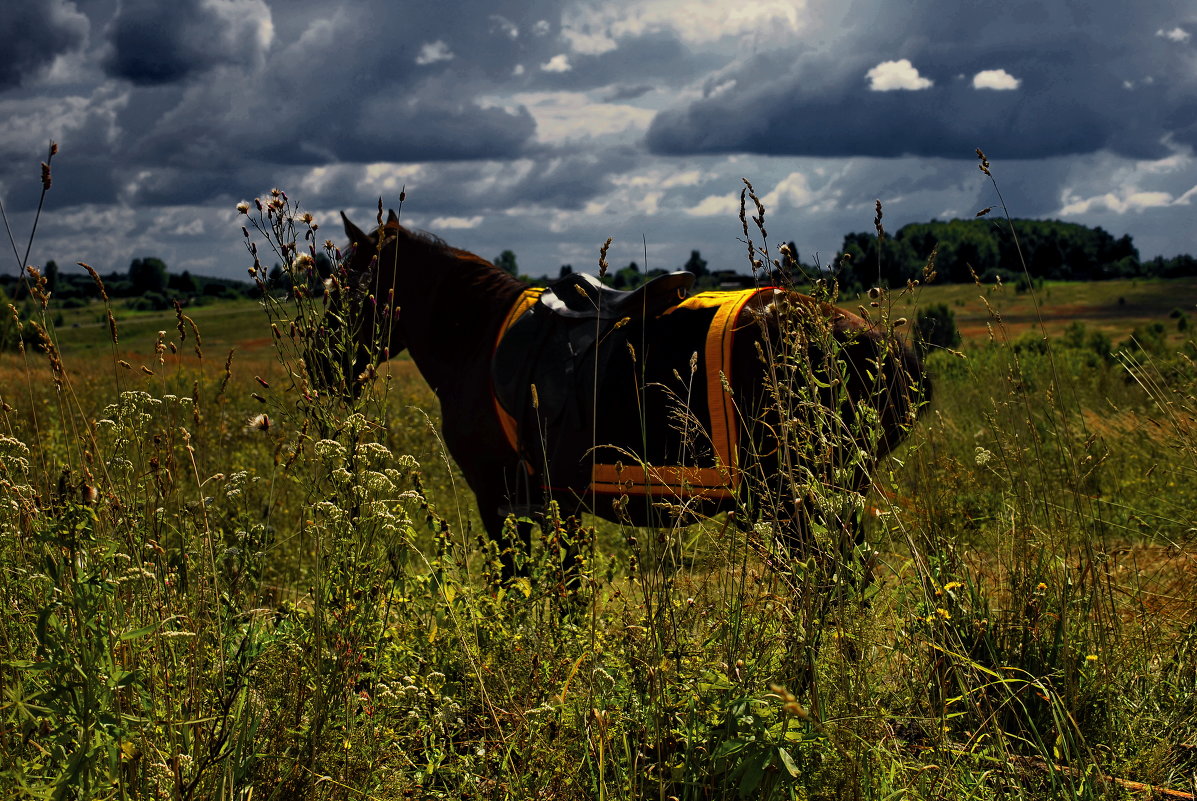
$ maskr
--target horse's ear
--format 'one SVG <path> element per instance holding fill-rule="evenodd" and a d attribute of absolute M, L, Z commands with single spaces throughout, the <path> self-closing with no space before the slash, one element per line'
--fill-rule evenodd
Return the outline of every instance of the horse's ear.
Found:
<path fill-rule="evenodd" d="M 350 244 L 366 245 L 369 241 L 369 237 L 350 221 L 346 214 L 342 210 L 341 214 L 343 221 L 345 232 L 349 240 Z"/>
<path fill-rule="evenodd" d="M 394 225 L 399 225 L 399 219 L 396 213 L 393 209 L 388 209 L 388 216 L 386 222 L 387 226 Z"/>

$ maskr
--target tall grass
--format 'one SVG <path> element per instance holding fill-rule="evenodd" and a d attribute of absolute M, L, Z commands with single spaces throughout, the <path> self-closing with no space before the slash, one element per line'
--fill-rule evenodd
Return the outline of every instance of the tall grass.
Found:
<path fill-rule="evenodd" d="M 995 313 L 990 340 L 927 356 L 936 398 L 894 458 L 869 459 L 879 421 L 862 410 L 846 422 L 834 387 L 842 356 L 828 332 L 793 314 L 778 352 L 765 355 L 777 376 L 770 406 L 754 411 L 756 425 L 783 423 L 796 458 L 782 475 L 750 476 L 757 489 L 737 515 L 654 529 L 580 525 L 550 508 L 526 558 L 528 580 L 500 584 L 500 562 L 422 411 L 432 401 L 403 361 L 362 361 L 338 339 L 359 328 L 381 343 L 396 300 L 348 283 L 316 222 L 279 191 L 246 205 L 246 232 L 274 355 L 205 355 L 199 329 L 181 308 L 152 341 L 127 343 L 106 297 L 111 357 L 89 366 L 57 351 L 49 297 L 24 319 L 42 344 L 0 360 L 0 788 L 8 798 L 1099 798 L 1140 794 L 1144 783 L 1192 793 L 1197 772 L 1192 561 L 1197 521 L 1197 373 L 1192 342 L 1107 359 L 1079 338 L 1010 341 Z M 747 192 L 744 232 L 755 271 L 791 264 L 767 242 L 763 207 Z M 914 286 L 874 292 L 860 303 L 884 327 L 899 324 L 891 300 Z M 259 250 L 280 261 L 297 290 L 286 300 L 265 283 Z M 802 498 L 807 537 L 798 544 L 779 535 L 794 523 L 784 497 Z M 321 390 L 314 369 L 335 385 L 377 373 L 356 399 Z M 562 572 L 569 544 L 590 554 L 576 583 Z M 817 276 L 816 295 L 837 300 L 833 276 Z M 313 271 L 321 251 L 334 267 L 326 286 Z M 854 539 L 853 520 L 864 516 L 865 541 Z M 869 476 L 869 493 L 858 490 L 855 470 Z M 127 348 L 154 354 L 144 365 Z"/>

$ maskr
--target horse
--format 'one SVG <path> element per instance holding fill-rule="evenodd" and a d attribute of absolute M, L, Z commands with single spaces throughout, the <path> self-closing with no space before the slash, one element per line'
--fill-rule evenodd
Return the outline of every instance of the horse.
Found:
<path fill-rule="evenodd" d="M 774 287 L 686 296 L 689 274 L 677 273 L 628 294 L 609 291 L 592 278 L 573 276 L 560 285 L 536 289 L 474 254 L 402 225 L 393 212 L 370 234 L 341 214 L 350 247 L 336 276 L 338 320 L 356 316 L 361 324 L 340 334 L 333 357 L 313 371 L 346 394 L 356 394 L 374 374 L 374 365 L 405 349 L 440 402 L 442 439 L 475 497 L 483 526 L 500 550 L 504 580 L 519 573 L 517 554 L 530 543 L 529 513 L 556 501 L 563 515 L 591 514 L 637 526 L 661 525 L 732 509 L 741 520 L 773 516 L 791 547 L 810 549 L 813 527 L 853 529 L 869 485 L 872 465 L 901 442 L 916 418 L 929 388 L 913 350 L 880 323 L 791 290 Z M 817 482 L 834 483 L 858 501 L 842 511 L 819 503 Z M 510 514 L 523 520 L 513 541 Z"/>

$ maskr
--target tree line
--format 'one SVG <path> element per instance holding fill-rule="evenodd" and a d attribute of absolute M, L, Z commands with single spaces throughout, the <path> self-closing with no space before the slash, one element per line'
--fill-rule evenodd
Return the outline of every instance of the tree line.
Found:
<path fill-rule="evenodd" d="M 197 305 L 217 300 L 257 297 L 258 287 L 244 281 L 193 275 L 187 270 L 172 274 L 163 260 L 156 257 L 134 258 L 126 272 L 114 271 L 101 276 L 107 293 L 112 298 L 125 299 L 126 307 L 137 310 L 167 309 L 175 299 L 189 305 Z M 54 260 L 47 262 L 40 271 L 45 280 L 45 287 L 59 308 L 79 308 L 99 295 L 92 278 L 82 269 L 62 271 Z M 15 275 L 0 275 L 0 296 L 19 302 L 27 301 L 29 293 L 29 284 L 26 277 Z"/>
<path fill-rule="evenodd" d="M 893 234 L 847 233 L 832 265 L 820 267 L 798 263 L 796 244 L 788 243 L 794 260 L 786 264 L 796 283 L 825 274 L 829 267 L 838 277 L 842 293 L 856 292 L 878 285 L 897 287 L 934 273 L 939 283 L 999 280 L 1019 286 L 1030 280 L 1097 280 L 1138 277 L 1180 277 L 1197 275 L 1197 258 L 1186 254 L 1142 260 L 1129 234 L 1116 238 L 1102 228 L 1052 220 L 1017 219 L 1010 223 L 990 219 L 956 220 L 907 224 Z M 256 297 L 260 291 L 257 285 L 233 279 L 193 276 L 188 270 L 173 274 L 159 257 L 134 258 L 126 272 L 111 272 L 103 277 L 109 297 L 126 299 L 126 305 L 135 309 L 165 309 L 175 300 L 192 305 L 220 299 Z M 83 305 L 97 294 L 90 277 L 80 270 L 60 271 L 55 261 L 48 261 L 42 271 L 56 304 L 65 308 Z M 674 268 L 695 273 L 697 290 L 751 285 L 754 279 L 739 269 L 712 269 L 698 250 L 692 250 L 688 259 Z M 631 289 L 668 271 L 660 268 L 644 271 L 634 260 L 624 267 L 613 269 L 603 279 L 617 289 Z M 498 267 L 534 283 L 548 282 L 553 276 L 532 277 L 522 273 L 514 251 L 504 250 L 492 260 Z M 24 277 L 0 275 L 0 297 L 21 301 L 29 294 Z M 290 291 L 291 278 L 276 264 L 267 277 L 268 291 Z M 328 277 L 332 267 L 324 253 L 318 253 L 313 281 Z M 560 266 L 557 278 L 574 272 L 570 264 Z M 780 276 L 762 276 L 762 283 L 775 283 Z"/>
<path fill-rule="evenodd" d="M 980 280 L 1025 283 L 1024 262 L 1031 279 L 1086 281 L 1141 277 L 1177 277 L 1197 275 L 1197 259 L 1186 254 L 1143 261 L 1129 234 L 1116 238 L 1102 228 L 1052 220 L 1005 220 L 975 219 L 916 223 L 903 226 L 895 234 L 848 233 L 835 263 L 843 289 L 859 289 L 877 285 L 900 286 L 934 272 L 938 282 L 957 283 Z"/>

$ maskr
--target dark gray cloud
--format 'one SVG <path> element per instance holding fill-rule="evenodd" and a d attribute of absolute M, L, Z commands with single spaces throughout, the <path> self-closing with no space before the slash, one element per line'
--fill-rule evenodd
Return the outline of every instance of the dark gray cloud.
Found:
<path fill-rule="evenodd" d="M 68 0 L 22 0 L 6 3 L 2 16 L 5 32 L 4 46 L 0 50 L 0 91 L 23 84 L 46 70 L 57 56 L 77 50 L 85 43 L 89 30 L 89 20 Z"/>
<path fill-rule="evenodd" d="M 175 0 L 165 3 L 154 0 L 122 0 L 116 15 L 109 24 L 105 34 L 110 48 L 102 61 L 107 74 L 141 85 L 169 84 L 203 73 L 220 64 L 252 65 L 259 62 L 272 37 L 270 13 L 263 0 Z"/>
<path fill-rule="evenodd" d="M 704 97 L 658 114 L 647 136 L 648 145 L 654 152 L 674 154 L 743 152 L 831 157 L 918 155 L 968 159 L 979 145 L 1005 158 L 1042 158 L 1108 149 L 1132 158 L 1156 158 L 1169 153 L 1163 139 L 1197 146 L 1197 74 L 1193 69 L 1195 50 L 1190 31 L 1178 25 L 1179 2 L 1135 8 L 1133 15 L 1121 4 L 1012 2 L 1003 6 L 1001 15 L 986 19 L 962 7 L 945 14 L 943 4 L 922 0 L 917 3 L 872 5 L 873 22 L 853 27 L 831 48 L 797 42 L 795 50 L 763 53 L 720 75 Z M 905 59 L 925 88 L 872 92 L 867 74 L 879 64 Z M 1004 91 L 974 87 L 974 75 L 997 69 L 1019 82 L 1016 89 Z"/>
<path fill-rule="evenodd" d="M 176 167 L 219 164 L 238 159 L 298 165 L 508 158 L 519 156 L 535 136 L 535 123 L 526 110 L 505 108 L 482 99 L 508 80 L 527 49 L 525 30 L 538 21 L 536 4 L 491 3 L 417 4 L 370 3 L 328 8 L 315 6 L 304 27 L 288 29 L 289 38 L 276 41 L 260 66 L 229 62 L 235 47 L 200 62 L 201 67 L 171 66 L 165 55 L 159 76 L 182 80 L 181 70 L 206 69 L 206 80 L 177 88 L 171 108 L 161 109 L 162 97 L 136 97 L 128 117 L 140 119 L 130 148 L 139 160 Z M 188 48 L 204 47 L 203 39 L 188 33 Z"/>
<path fill-rule="evenodd" d="M 810 0 L 749 5 L 730 0 L 687 5 L 666 0 L 200 0 L 26 0 L 5 10 L 4 22 L 18 32 L 0 58 L 0 190 L 18 228 L 28 229 L 40 190 L 38 163 L 51 137 L 63 144 L 38 239 L 61 264 L 81 258 L 110 269 L 158 250 L 174 268 L 242 275 L 244 254 L 232 205 L 279 185 L 334 228 L 337 209 L 351 209 L 362 222 L 372 218 L 375 197 L 393 204 L 405 184 L 411 221 L 488 257 L 510 246 L 530 269 L 593 265 L 603 239 L 616 236 L 614 263 L 640 258 L 644 234 L 651 264 L 677 267 L 694 247 L 722 266 L 744 268 L 734 201 L 744 175 L 770 200 L 770 231 L 796 240 L 803 254 L 831 256 L 846 231 L 870 229 L 875 197 L 885 201 L 887 228 L 933 217 L 969 216 L 997 199 L 970 159 L 977 145 L 989 152 L 1015 215 L 1098 220 L 1118 236 L 1129 229 L 1147 254 L 1185 250 L 1189 204 L 1197 199 L 1197 14 L 1179 0 L 1154 2 L 1008 0 L 1002 7 L 937 0 Z M 907 71 L 890 66 L 889 79 L 926 89 L 870 92 L 868 73 L 879 65 L 905 60 Z M 995 70 L 990 85 L 1019 84 L 1011 91 L 973 88 L 974 75 Z"/>

